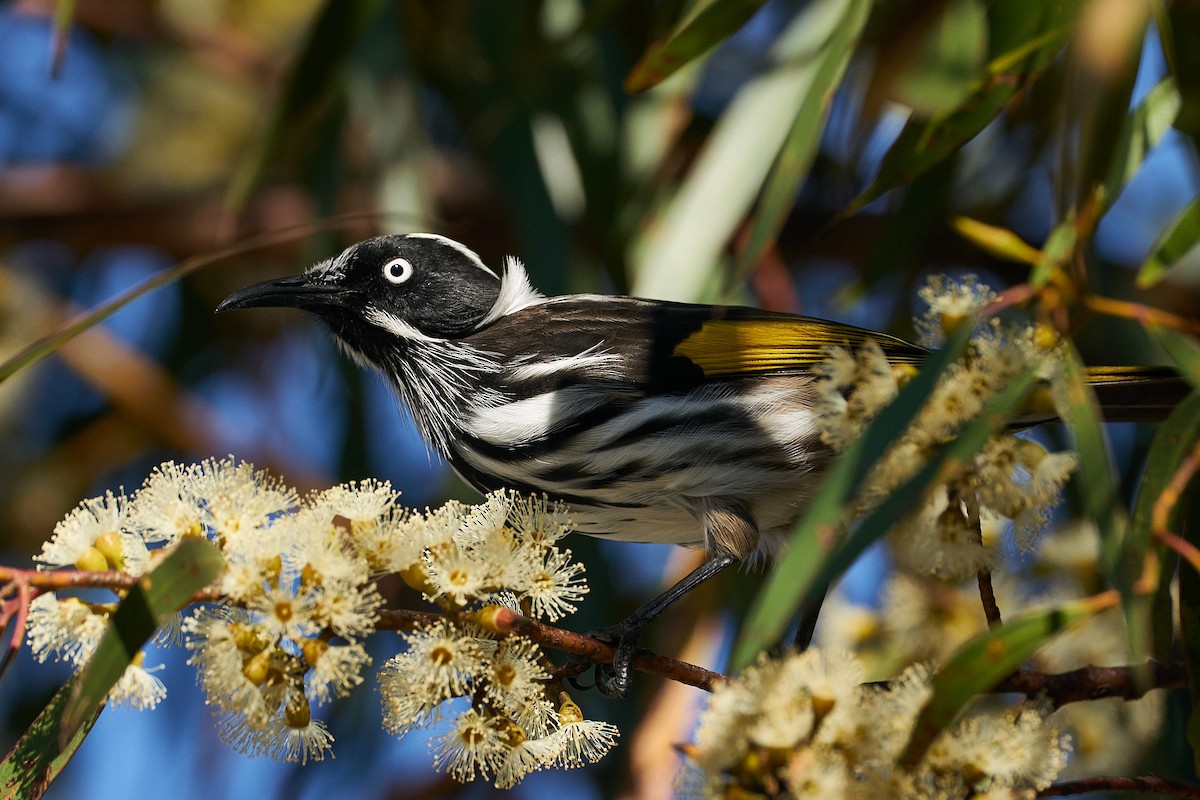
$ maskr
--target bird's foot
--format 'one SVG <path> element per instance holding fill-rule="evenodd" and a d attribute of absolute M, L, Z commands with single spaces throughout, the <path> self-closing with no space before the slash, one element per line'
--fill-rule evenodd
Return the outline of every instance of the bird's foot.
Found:
<path fill-rule="evenodd" d="M 609 626 L 589 631 L 585 635 L 605 642 L 613 646 L 615 652 L 611 663 L 596 663 L 594 672 L 595 688 L 608 697 L 618 699 L 628 697 L 631 682 L 632 662 L 637 650 L 638 640 L 644 624 L 641 620 L 631 618 Z M 576 688 L 582 688 L 576 683 Z"/>

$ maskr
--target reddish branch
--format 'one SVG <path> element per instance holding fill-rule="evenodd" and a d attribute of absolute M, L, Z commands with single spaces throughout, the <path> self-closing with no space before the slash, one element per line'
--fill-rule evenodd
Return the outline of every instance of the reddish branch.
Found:
<path fill-rule="evenodd" d="M 996 686 L 993 692 L 1014 692 L 1029 695 L 1045 694 L 1056 707 L 1069 703 L 1109 697 L 1120 697 L 1126 700 L 1138 699 L 1153 689 L 1183 686 L 1186 682 L 1186 673 L 1182 662 L 1160 662 L 1152 659 L 1141 665 L 1109 667 L 1090 666 L 1058 674 L 1046 674 L 1031 670 L 1019 670 Z"/>
<path fill-rule="evenodd" d="M 517 634 L 544 646 L 586 659 L 592 663 L 611 663 L 615 654 L 612 645 L 595 638 L 538 622 L 508 609 L 495 609 L 488 619 L 488 627 L 503 633 Z M 631 665 L 638 671 L 711 691 L 717 682 L 726 678 L 721 674 L 695 665 L 639 649 Z M 382 613 L 377 627 L 383 629 L 408 630 L 435 622 L 441 616 L 424 612 L 389 610 Z"/>
<path fill-rule="evenodd" d="M 1119 697 L 1130 700 L 1139 698 L 1151 689 L 1181 686 L 1187 681 L 1182 663 L 1150 661 L 1142 665 L 1114 667 L 1087 667 L 1059 674 L 1047 674 L 1029 670 L 1019 670 L 996 686 L 993 692 L 1014 692 L 1029 695 L 1045 694 L 1054 705 L 1108 697 Z M 0 626 L 15 622 L 23 628 L 24 614 L 32 598 L 46 591 L 83 587 L 106 588 L 118 591 L 131 589 L 140 578 L 115 572 L 49 571 L 45 572 L 0 567 L 0 580 L 5 584 L 0 590 Z M 494 608 L 488 619 L 488 626 L 500 632 L 521 635 L 541 645 L 573 655 L 592 663 L 612 663 L 614 646 L 598 639 L 542 623 L 508 609 Z M 640 649 L 633 661 L 633 667 L 641 672 L 710 691 L 726 676 L 702 667 Z M 376 628 L 383 630 L 408 630 L 433 624 L 442 617 L 437 613 L 406 610 L 386 610 L 381 612 Z M 210 602 L 220 599 L 215 589 L 206 589 L 193 596 L 193 602 Z M 573 666 L 563 669 L 563 675 L 578 674 L 587 666 Z M 14 636 L 14 647 L 20 647 L 20 639 Z"/>
<path fill-rule="evenodd" d="M 1038 797 L 1057 797 L 1103 791 L 1147 792 L 1190 798 L 1200 798 L 1200 784 L 1188 783 L 1151 775 L 1134 777 L 1100 776 L 1056 783 L 1038 792 Z"/>

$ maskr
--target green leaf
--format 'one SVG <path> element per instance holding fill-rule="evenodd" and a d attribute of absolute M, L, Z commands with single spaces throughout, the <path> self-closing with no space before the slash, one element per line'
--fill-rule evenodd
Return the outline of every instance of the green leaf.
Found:
<path fill-rule="evenodd" d="M 767 58 L 775 67 L 745 84 L 717 122 L 695 162 L 659 219 L 647 228 L 644 245 L 638 249 L 633 294 L 666 299 L 692 301 L 711 299 L 704 294 L 714 284 L 732 235 L 744 221 L 778 156 L 817 73 L 821 55 L 838 32 L 850 5 L 860 4 L 863 0 L 815 0 L 800 11 L 772 45 Z"/>
<path fill-rule="evenodd" d="M 270 162 L 288 137 L 298 135 L 328 103 L 338 86 L 350 55 L 368 24 L 377 17 L 384 4 L 382 0 L 328 0 L 320 15 L 311 24 L 308 37 L 287 78 L 281 99 L 275 108 L 265 134 L 257 147 L 242 164 L 227 193 L 226 204 L 233 209 L 242 208 Z"/>
<path fill-rule="evenodd" d="M 1010 48 L 993 57 L 983 75 L 963 102 L 943 115 L 928 120 L 910 119 L 884 157 L 874 182 L 841 213 L 842 217 L 852 215 L 891 189 L 909 183 L 935 165 L 949 157 L 980 132 L 1022 91 L 1044 73 L 1068 39 L 1078 3 L 1010 2 L 996 4 L 993 8 L 1019 15 L 1024 8 L 1023 19 L 1018 27 L 1020 38 L 1008 44 Z"/>
<path fill-rule="evenodd" d="M 841 80 L 869 14 L 871 3 L 867 0 L 852 0 L 845 5 L 843 17 L 826 46 L 821 50 L 812 80 L 797 110 L 793 123 L 777 159 L 767 179 L 757 213 L 751 225 L 747 244 L 739 256 L 736 273 L 744 277 L 758 264 L 767 248 L 774 242 L 794 204 L 795 196 L 811 168 L 827 117 L 833 93 Z"/>
<path fill-rule="evenodd" d="M 313 223 L 307 223 L 248 238 L 237 244 L 208 255 L 190 258 L 122 292 L 110 300 L 70 320 L 52 332 L 35 340 L 0 364 L 0 383 L 22 369 L 33 365 L 55 352 L 75 337 L 109 317 L 134 300 L 156 289 L 174 282 L 203 268 L 212 266 L 230 258 L 307 234 L 338 228 L 347 224 L 348 220 L 362 218 L 355 215 L 347 215 L 342 217 Z"/>
<path fill-rule="evenodd" d="M 894 99 L 922 116 L 938 115 L 957 108 L 976 89 L 976 81 L 987 60 L 987 15 L 983 0 L 951 0 L 940 4 L 941 10 L 917 46 L 911 45 L 916 51 L 896 82 Z"/>
<path fill-rule="evenodd" d="M 195 593 L 210 584 L 224 568 L 224 562 L 216 546 L 204 538 L 186 538 L 150 572 L 142 577 L 115 611 L 90 660 L 79 673 L 62 716 L 58 739 L 60 747 L 64 747 L 99 710 L 109 691 L 121 677 L 127 667 L 156 629 L 187 604 Z"/>
<path fill-rule="evenodd" d="M 1149 91 L 1141 103 L 1128 116 L 1118 135 L 1117 145 L 1113 148 L 1113 160 L 1102 185 L 1101 214 L 1104 208 L 1108 208 L 1140 168 L 1146 156 L 1170 128 L 1180 109 L 1180 97 L 1173 80 L 1169 77 L 1163 79 Z"/>
<path fill-rule="evenodd" d="M 643 92 L 657 85 L 687 64 L 703 55 L 744 25 L 763 4 L 765 0 L 713 0 L 705 4 L 680 23 L 662 40 L 652 45 L 630 71 L 624 82 L 625 90 L 631 93 Z"/>
<path fill-rule="evenodd" d="M 1076 351 L 1069 344 L 1064 359 L 1068 409 L 1067 413 L 1076 441 L 1076 449 L 1079 455 L 1079 479 L 1076 483 L 1080 491 L 1084 514 L 1095 522 L 1099 530 L 1102 554 L 1101 561 L 1105 572 L 1113 582 L 1119 548 L 1124 531 L 1125 517 L 1117 500 L 1117 489 L 1107 445 L 1101 425 L 1101 416 L 1095 394 L 1087 383 L 1086 372 Z"/>
<path fill-rule="evenodd" d="M 60 744 L 60 724 L 62 715 L 77 682 L 77 678 L 73 678 L 58 690 L 48 704 L 26 730 L 0 765 L 0 800 L 39 800 L 74 755 L 99 716 L 101 709 L 97 708 L 78 728 L 65 744 Z"/>
<path fill-rule="evenodd" d="M 1150 445 L 1126 535 L 1121 544 L 1121 555 L 1117 572 L 1117 588 L 1122 592 L 1131 645 L 1131 661 L 1140 661 L 1150 645 L 1150 631 L 1147 620 L 1153 598 L 1133 594 L 1130 587 L 1142 576 L 1147 551 L 1154 545 L 1153 526 L 1153 511 L 1156 502 L 1175 474 L 1178 468 L 1200 437 L 1200 390 L 1186 397 L 1158 428 Z M 1164 571 L 1167 555 L 1163 547 L 1159 545 L 1158 581 L 1170 584 L 1170 574 Z M 1178 530 L 1179 505 L 1172 510 L 1168 524 L 1172 530 Z"/>
<path fill-rule="evenodd" d="M 932 678 L 932 695 L 918 716 L 911 736 L 898 762 L 902 767 L 911 768 L 918 764 L 938 735 L 955 721 L 969 702 L 980 693 L 988 691 L 1009 675 L 1037 650 L 1054 636 L 1086 619 L 1111 604 L 1103 595 L 1031 613 L 980 634 L 962 646 Z"/>
<path fill-rule="evenodd" d="M 1175 329 L 1146 324 L 1145 328 L 1151 336 L 1163 349 L 1175 364 L 1183 378 L 1195 389 L 1200 390 L 1200 344 L 1195 337 Z"/>
<path fill-rule="evenodd" d="M 807 597 L 819 596 L 815 582 L 822 565 L 833 557 L 839 545 L 841 526 L 857 488 L 877 459 L 903 432 L 933 391 L 941 374 L 963 354 L 970 337 L 970 325 L 963 325 L 942 350 L 931 355 L 915 378 L 906 385 L 896 398 L 870 425 L 859 440 L 837 457 L 792 535 L 782 558 L 772 571 L 751 607 L 734 648 L 733 667 L 738 670 L 750 664 L 760 651 L 776 642 Z"/>
<path fill-rule="evenodd" d="M 1136 281 L 1139 288 L 1146 289 L 1156 284 L 1167 276 L 1171 269 L 1200 243 L 1200 196 L 1192 200 L 1171 223 L 1155 242 L 1140 269 Z"/>
<path fill-rule="evenodd" d="M 1193 753 L 1194 769 L 1200 769 L 1200 573 L 1183 562 L 1179 571 L 1179 613 L 1182 644 L 1191 702 L 1191 709 L 1186 726 L 1186 735 Z M 1185 528 L 1188 541 L 1193 545 L 1200 546 L 1200 526 L 1192 525 Z M 1200 495 L 1193 495 L 1191 505 L 1193 513 L 1200 505 L 1195 498 Z"/>

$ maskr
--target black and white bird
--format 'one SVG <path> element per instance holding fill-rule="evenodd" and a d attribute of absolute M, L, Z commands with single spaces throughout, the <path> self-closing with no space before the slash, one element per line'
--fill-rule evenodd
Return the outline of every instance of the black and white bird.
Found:
<path fill-rule="evenodd" d="M 225 299 L 216 310 L 274 306 L 301 308 L 322 318 L 343 350 L 359 364 L 377 369 L 394 385 L 424 437 L 469 484 L 482 491 L 504 488 L 547 495 L 568 505 L 577 531 L 626 541 L 670 543 L 706 549 L 707 561 L 671 591 L 651 602 L 610 632 L 620 645 L 610 691 L 624 693 L 636 631 L 684 592 L 738 560 L 771 556 L 801 514 L 831 453 L 820 441 L 813 404 L 815 366 L 832 344 L 853 348 L 876 341 L 892 363 L 920 363 L 928 351 L 895 337 L 824 320 L 747 308 L 686 304 L 602 295 L 543 296 L 532 287 L 520 261 L 509 256 L 497 272 L 466 246 L 440 235 L 421 233 L 370 238 L 296 276 L 255 284 Z"/>

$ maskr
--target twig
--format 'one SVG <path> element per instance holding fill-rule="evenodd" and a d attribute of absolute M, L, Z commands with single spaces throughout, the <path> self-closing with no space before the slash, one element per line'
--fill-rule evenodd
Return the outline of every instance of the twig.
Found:
<path fill-rule="evenodd" d="M 992 691 L 999 693 L 1015 692 L 1030 695 L 1044 694 L 1056 707 L 1073 702 L 1092 700 L 1107 697 L 1118 697 L 1128 700 L 1138 699 L 1153 689 L 1183 686 L 1186 682 L 1186 672 L 1182 662 L 1160 662 L 1150 658 L 1145 664 L 1110 667 L 1089 666 L 1059 674 L 1048 674 L 1026 669 L 1019 670 L 998 684 Z"/>
<path fill-rule="evenodd" d="M 1057 797 L 1103 791 L 1149 792 L 1191 798 L 1200 798 L 1200 784 L 1190 783 L 1150 775 L 1132 777 L 1110 776 L 1100 776 L 1056 783 L 1038 792 L 1037 797 Z"/>
<path fill-rule="evenodd" d="M 996 628 L 1002 625 L 1001 613 L 997 604 L 990 570 L 983 569 L 977 575 L 977 579 L 981 600 L 989 628 Z"/>
<path fill-rule="evenodd" d="M 1167 485 L 1156 499 L 1152 508 L 1151 518 L 1153 535 L 1189 562 L 1194 569 L 1200 572 L 1200 551 L 1191 543 L 1170 531 L 1169 524 L 1171 513 L 1190 482 L 1200 467 L 1200 442 L 1197 443 L 1183 460 Z"/>
<path fill-rule="evenodd" d="M 1200 321 L 1194 320 L 1166 311 L 1141 304 L 1094 295 L 1089 295 L 1083 299 L 1086 307 L 1103 314 L 1131 319 L 1146 325 L 1167 327 L 1195 334 L 1200 336 Z"/>
<path fill-rule="evenodd" d="M 598 639 L 551 626 L 526 617 L 508 609 L 499 609 L 489 619 L 490 625 L 503 632 L 516 633 L 548 647 L 587 659 L 594 663 L 611 663 L 615 653 L 613 646 Z M 644 650 L 638 650 L 632 661 L 633 668 L 648 674 L 711 691 L 717 683 L 725 678 L 722 674 L 694 665 Z"/>

